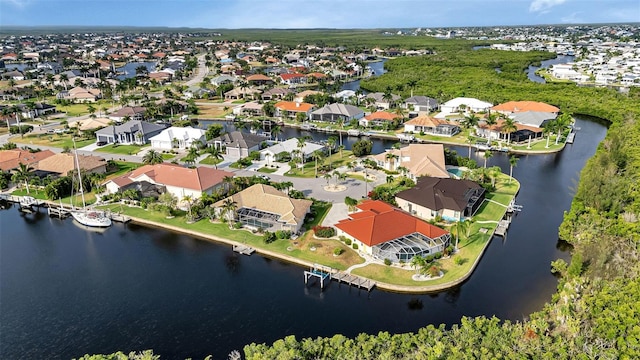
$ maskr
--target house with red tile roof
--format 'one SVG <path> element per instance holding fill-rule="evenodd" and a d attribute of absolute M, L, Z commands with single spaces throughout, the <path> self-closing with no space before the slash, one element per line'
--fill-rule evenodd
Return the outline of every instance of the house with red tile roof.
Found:
<path fill-rule="evenodd" d="M 26 150 L 16 149 L 12 149 L 10 150 L 4 150 L 0 151 L 0 170 L 5 171 L 9 171 L 18 168 L 20 163 L 24 164 L 32 168 L 36 168 L 38 163 L 42 160 L 55 155 L 51 150 L 45 150 L 37 152 L 31 152 Z"/>
<path fill-rule="evenodd" d="M 559 113 L 560 109 L 556 107 L 542 102 L 530 101 L 510 101 L 505 103 L 494 106 L 490 109 L 493 111 L 499 112 L 506 115 L 510 115 L 514 113 L 531 111 L 535 112 L 539 112 L 554 113 L 557 115 Z"/>
<path fill-rule="evenodd" d="M 450 243 L 450 236 L 449 232 L 419 219 L 400 209 L 378 200 L 367 200 L 357 206 L 357 211 L 350 214 L 348 218 L 339 221 L 335 226 L 338 230 L 336 235 L 348 237 L 357 246 L 359 250 L 381 261 L 387 259 L 395 263 L 401 262 L 409 262 L 415 256 L 427 256 L 443 251 Z"/>
<path fill-rule="evenodd" d="M 400 115 L 395 114 L 385 111 L 377 111 L 370 114 L 359 120 L 359 125 L 366 127 L 389 126 L 389 128 L 394 128 L 390 125 L 396 121 L 400 121 L 401 117 Z"/>
<path fill-rule="evenodd" d="M 165 187 L 166 191 L 176 196 L 180 202 L 185 196 L 189 195 L 196 199 L 201 197 L 204 193 L 211 194 L 216 191 L 224 191 L 224 179 L 227 177 L 233 177 L 234 173 L 222 170 L 205 167 L 187 168 L 180 165 L 167 163 L 152 165 L 145 165 L 129 173 L 110 180 L 105 183 L 107 193 L 114 193 L 129 188 L 135 183 L 148 183 Z"/>
<path fill-rule="evenodd" d="M 271 78 L 265 75 L 261 74 L 252 74 L 254 75 L 247 76 L 246 81 L 251 84 L 254 85 L 266 85 L 274 82 Z"/>
<path fill-rule="evenodd" d="M 445 119 L 440 119 L 425 115 L 421 115 L 410 120 L 404 123 L 404 132 L 409 133 L 423 133 L 442 136 L 453 136 L 460 132 L 461 130 L 458 124 L 452 122 Z"/>
<path fill-rule="evenodd" d="M 301 102 L 291 101 L 282 101 L 275 104 L 274 106 L 276 110 L 275 116 L 282 118 L 295 118 L 298 113 L 305 113 L 308 120 L 309 115 L 314 108 L 313 104 Z"/>
<path fill-rule="evenodd" d="M 306 83 L 307 78 L 305 74 L 295 73 L 290 73 L 286 74 L 281 74 L 280 77 L 282 83 L 289 85 L 303 84 Z"/>

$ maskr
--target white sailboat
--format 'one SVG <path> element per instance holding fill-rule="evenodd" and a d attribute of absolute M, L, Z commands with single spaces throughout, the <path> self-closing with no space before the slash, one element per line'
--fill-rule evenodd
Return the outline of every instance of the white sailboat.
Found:
<path fill-rule="evenodd" d="M 91 209 L 87 209 L 83 190 L 82 179 L 76 146 L 74 140 L 74 150 L 75 162 L 77 170 L 79 183 L 79 191 L 81 195 L 83 208 L 79 209 L 72 209 L 71 214 L 75 221 L 83 225 L 90 227 L 110 227 L 113 221 L 103 211 Z"/>

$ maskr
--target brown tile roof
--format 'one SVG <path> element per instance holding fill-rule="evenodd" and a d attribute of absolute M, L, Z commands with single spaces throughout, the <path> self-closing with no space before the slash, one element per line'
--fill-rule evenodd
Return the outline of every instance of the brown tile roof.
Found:
<path fill-rule="evenodd" d="M 253 74 L 255 75 L 251 75 L 246 78 L 247 81 L 273 81 L 272 79 L 265 75 L 261 74 Z"/>
<path fill-rule="evenodd" d="M 64 176 L 68 175 L 68 172 L 76 168 L 74 155 L 69 153 L 59 153 L 42 160 L 38 164 L 37 169 L 40 170 L 58 173 Z M 102 167 L 106 167 L 106 160 L 97 156 L 92 156 L 78 155 L 78 162 L 81 169 L 90 172 Z"/>
<path fill-rule="evenodd" d="M 429 176 L 446 178 L 450 176 L 446 169 L 444 150 L 443 144 L 411 144 L 399 149 L 393 149 L 377 155 L 373 156 L 375 160 L 383 162 L 386 161 L 386 154 L 391 153 L 399 157 L 396 161 L 399 165 L 408 169 L 410 173 L 416 176 Z"/>
<path fill-rule="evenodd" d="M 298 225 L 302 223 L 313 202 L 305 199 L 293 199 L 271 186 L 262 184 L 256 184 L 244 190 L 231 196 L 231 199 L 235 202 L 238 209 L 243 208 L 251 208 L 270 213 L 280 215 L 279 221 L 292 225 Z M 213 204 L 214 207 L 221 207 L 225 199 Z"/>
<path fill-rule="evenodd" d="M 448 233 L 444 230 L 412 216 L 404 211 L 378 200 L 367 200 L 357 206 L 360 211 L 355 213 L 350 214 L 348 219 L 343 219 L 334 226 L 343 231 L 370 247 L 384 243 L 406 235 L 418 232 L 428 237 L 433 239 Z"/>
<path fill-rule="evenodd" d="M 495 132 L 501 133 L 502 131 L 505 120 L 503 119 L 498 119 L 496 123 L 490 127 L 485 124 L 487 123 L 482 123 L 478 124 L 478 127 L 484 129 L 488 129 Z M 515 127 L 516 126 L 517 130 L 522 130 L 524 129 L 532 131 L 537 133 L 543 131 L 543 129 L 537 127 L 514 122 Z"/>
<path fill-rule="evenodd" d="M 399 192 L 396 197 L 427 208 L 436 211 L 446 209 L 457 211 L 464 211 L 468 204 L 473 190 L 484 191 L 481 186 L 474 182 L 469 180 L 461 179 L 426 177 L 421 177 L 413 188 Z"/>
<path fill-rule="evenodd" d="M 365 116 L 365 119 L 370 121 L 377 120 L 393 121 L 393 120 L 402 117 L 399 115 L 384 111 L 377 111 Z"/>
<path fill-rule="evenodd" d="M 169 164 L 163 163 L 154 165 L 146 165 L 138 168 L 126 176 L 132 180 L 137 181 L 145 176 L 151 179 L 153 183 L 201 191 L 205 191 L 222 182 L 225 177 L 233 177 L 234 173 L 222 170 L 214 169 L 206 167 L 188 168 L 175 164 Z"/>
<path fill-rule="evenodd" d="M 32 153 L 28 151 L 19 149 L 13 149 L 9 150 L 4 150 L 0 151 L 0 170 L 5 171 L 11 170 L 19 167 L 19 164 L 22 163 L 31 167 L 35 167 L 39 161 L 55 155 L 52 151 L 48 150 L 39 151 L 39 152 Z"/>
<path fill-rule="evenodd" d="M 505 103 L 497 105 L 492 107 L 491 110 L 497 111 L 510 112 L 523 112 L 528 111 L 557 113 L 559 113 L 559 108 L 545 103 L 532 101 L 510 101 Z"/>
<path fill-rule="evenodd" d="M 439 125 L 447 124 L 446 125 L 452 124 L 449 121 L 428 116 L 424 115 L 422 115 L 414 118 L 406 122 L 405 123 L 405 124 L 410 125 L 430 127 L 436 128 Z"/>

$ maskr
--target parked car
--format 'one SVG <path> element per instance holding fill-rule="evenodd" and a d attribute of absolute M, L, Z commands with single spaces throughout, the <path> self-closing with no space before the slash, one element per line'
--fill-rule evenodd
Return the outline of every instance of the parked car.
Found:
<path fill-rule="evenodd" d="M 99 141 L 95 143 L 97 144 L 95 145 L 100 146 L 104 146 L 108 143 L 105 141 Z"/>

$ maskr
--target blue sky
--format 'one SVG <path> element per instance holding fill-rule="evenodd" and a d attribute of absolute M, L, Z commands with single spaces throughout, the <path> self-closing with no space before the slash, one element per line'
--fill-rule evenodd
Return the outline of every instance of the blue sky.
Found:
<path fill-rule="evenodd" d="M 152 26 L 220 28 L 381 28 L 520 25 L 577 23 L 630 22 L 640 22 L 640 0 L 449 0 L 443 1 L 423 0 L 192 0 L 0 0 L 0 27 L 13 25 L 30 26 L 51 25 Z"/>

